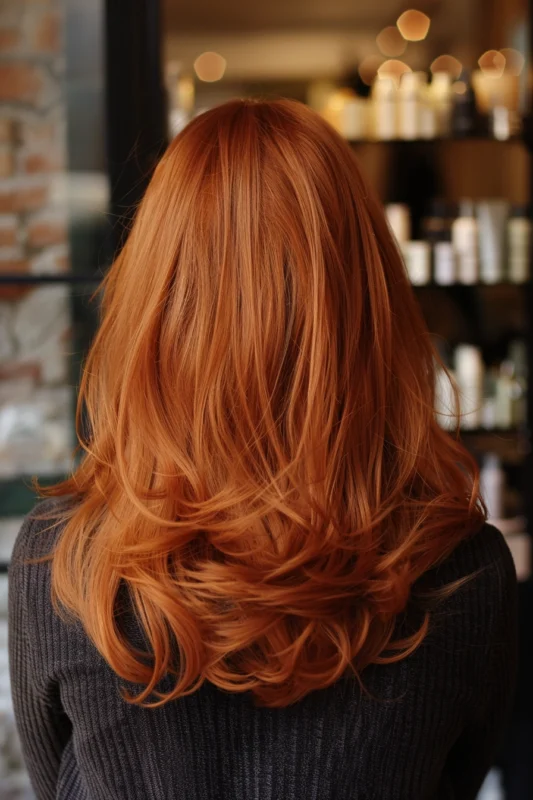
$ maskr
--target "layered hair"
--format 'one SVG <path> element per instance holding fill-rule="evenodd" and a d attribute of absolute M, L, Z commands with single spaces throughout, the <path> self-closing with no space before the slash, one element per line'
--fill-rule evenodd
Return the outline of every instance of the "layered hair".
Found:
<path fill-rule="evenodd" d="M 434 408 L 436 354 L 379 203 L 361 173 L 351 148 L 316 113 L 293 101 L 234 101 L 197 116 L 174 140 L 157 167 L 123 249 L 104 280 L 102 322 L 85 364 L 78 405 L 78 434 L 85 456 L 71 477 L 46 493 L 71 496 L 51 560 L 55 607 L 72 612 L 116 674 L 140 688 L 127 696 L 131 702 L 157 705 L 197 690 L 206 679 L 227 692 L 250 692 L 261 706 L 284 706 L 349 674 L 359 676 L 367 665 L 404 659 L 424 640 L 431 616 L 427 609 L 415 631 L 399 639 L 397 621 L 407 607 L 416 581 L 484 523 L 475 463 L 455 437 L 437 425 Z M 126 637 L 118 622 L 117 599 L 125 586 L 147 646 L 141 650 Z M 82 413 L 88 422 L 86 435 L 80 430 Z"/>

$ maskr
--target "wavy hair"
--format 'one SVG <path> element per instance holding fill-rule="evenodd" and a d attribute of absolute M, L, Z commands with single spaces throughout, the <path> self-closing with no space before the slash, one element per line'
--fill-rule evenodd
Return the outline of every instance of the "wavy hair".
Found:
<path fill-rule="evenodd" d="M 78 437 L 86 454 L 71 478 L 42 493 L 73 496 L 51 558 L 54 606 L 73 612 L 114 672 L 141 688 L 126 695 L 131 702 L 154 706 L 194 691 L 206 680 L 227 691 L 252 693 L 257 704 L 281 708 L 352 673 L 359 678 L 367 664 L 399 661 L 419 646 L 428 632 L 429 610 L 413 634 L 397 637 L 397 619 L 406 609 L 416 581 L 482 525 L 484 518 L 475 463 L 457 439 L 439 427 L 434 411 L 435 351 L 379 203 L 363 178 L 351 148 L 316 113 L 293 101 L 233 101 L 198 116 L 175 138 L 156 169 L 124 247 L 103 282 L 103 319 L 84 368 L 78 407 Z M 117 604 L 121 587 L 126 587 L 147 645 L 140 651 L 124 634 L 118 622 Z M 81 433 L 82 408 L 87 414 L 89 434 Z"/>

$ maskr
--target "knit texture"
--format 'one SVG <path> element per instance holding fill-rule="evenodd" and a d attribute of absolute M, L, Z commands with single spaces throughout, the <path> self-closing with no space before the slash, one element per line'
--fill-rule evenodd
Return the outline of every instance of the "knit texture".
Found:
<path fill-rule="evenodd" d="M 66 624 L 55 614 L 50 601 L 50 563 L 30 564 L 26 561 L 50 551 L 57 535 L 48 522 L 28 517 L 17 539 L 9 575 L 10 665 L 15 715 L 32 784 L 39 800 L 421 800 L 473 799 L 495 755 L 511 702 L 516 668 L 516 576 L 511 556 L 502 535 L 490 525 L 459 547 L 445 563 L 426 577 L 431 585 L 442 585 L 473 573 L 480 573 L 437 608 L 428 637 L 414 655 L 395 665 L 370 667 L 363 673 L 364 693 L 354 680 L 343 680 L 284 709 L 257 708 L 249 695 L 226 693 L 206 682 L 197 692 L 154 710 L 132 706 L 121 699 L 122 682 L 107 665 L 77 623 Z M 50 512 L 55 501 L 47 501 L 38 508 Z"/>

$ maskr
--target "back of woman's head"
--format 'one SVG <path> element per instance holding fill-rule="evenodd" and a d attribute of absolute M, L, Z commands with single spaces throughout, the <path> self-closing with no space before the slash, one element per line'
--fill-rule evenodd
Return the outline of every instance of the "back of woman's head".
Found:
<path fill-rule="evenodd" d="M 436 424 L 434 412 L 434 351 L 380 207 L 362 176 L 350 148 L 319 116 L 297 103 L 235 101 L 200 115 L 175 139 L 156 169 L 125 246 L 105 281 L 102 324 L 86 365 L 79 402 L 90 422 L 83 461 L 71 479 L 51 492 L 74 495 L 52 560 L 54 599 L 80 617 L 89 636 L 119 676 L 147 686 L 135 701 L 166 700 L 197 688 L 204 679 L 232 692 L 251 690 L 260 704 L 283 706 L 373 662 L 403 658 L 425 638 L 428 618 L 411 638 L 395 642 L 395 620 L 406 607 L 414 582 L 482 524 L 474 465 L 462 447 Z M 150 646 L 142 658 L 116 626 L 116 599 L 120 587 L 126 585 Z M 172 689 L 157 695 L 158 680 L 170 673 L 177 678 Z"/>

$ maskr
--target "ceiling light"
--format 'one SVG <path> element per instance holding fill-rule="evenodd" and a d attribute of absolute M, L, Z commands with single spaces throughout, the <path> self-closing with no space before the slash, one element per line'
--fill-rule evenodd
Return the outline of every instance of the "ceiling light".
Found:
<path fill-rule="evenodd" d="M 411 9 L 401 14 L 397 21 L 398 30 L 405 40 L 410 41 L 420 41 L 426 38 L 430 25 L 430 18 L 422 12 L 417 10 Z"/>
<path fill-rule="evenodd" d="M 455 81 L 452 85 L 452 89 L 454 93 L 459 94 L 466 94 L 467 90 L 467 84 L 463 81 L 457 80 L 459 81 Z"/>
<path fill-rule="evenodd" d="M 407 45 L 405 40 L 402 36 L 397 27 L 393 26 L 388 26 L 381 31 L 376 38 L 376 44 L 383 55 L 390 57 L 399 56 L 404 53 Z"/>
<path fill-rule="evenodd" d="M 219 54 L 215 52 L 207 51 L 198 56 L 194 62 L 194 69 L 198 78 L 202 81 L 207 82 L 214 82 L 220 80 L 223 76 L 225 72 L 227 63 L 225 59 Z"/>
<path fill-rule="evenodd" d="M 505 66 L 505 72 L 509 74 L 517 76 L 521 74 L 525 64 L 525 59 L 522 53 L 515 49 L 511 48 L 502 48 L 500 52 L 504 56 L 506 61 Z"/>
<path fill-rule="evenodd" d="M 477 61 L 482 72 L 493 77 L 500 77 L 503 73 L 506 63 L 506 58 L 500 51 L 494 50 L 487 50 Z"/>
<path fill-rule="evenodd" d="M 438 57 L 433 61 L 430 68 L 432 73 L 439 72 L 447 72 L 455 78 L 459 77 L 462 71 L 462 65 L 460 61 L 451 55 L 446 54 Z"/>
<path fill-rule="evenodd" d="M 404 73 L 412 71 L 410 67 L 402 61 L 397 59 L 389 59 L 382 64 L 377 71 L 379 78 L 393 78 L 398 82 Z"/>

